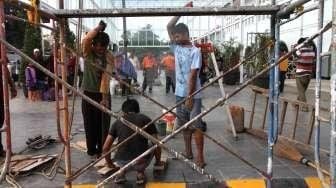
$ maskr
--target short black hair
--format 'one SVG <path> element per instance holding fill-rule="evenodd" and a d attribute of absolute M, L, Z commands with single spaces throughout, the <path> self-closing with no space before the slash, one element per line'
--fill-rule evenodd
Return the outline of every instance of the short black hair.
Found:
<path fill-rule="evenodd" d="M 298 40 L 297 44 L 300 44 L 304 42 L 307 38 L 308 37 L 302 37 Z"/>
<path fill-rule="evenodd" d="M 131 112 L 135 113 L 139 113 L 140 111 L 140 109 L 138 101 L 134 99 L 131 99 L 127 98 L 122 105 L 122 111 L 125 113 L 131 113 Z"/>
<path fill-rule="evenodd" d="M 187 34 L 189 37 L 189 30 L 187 25 L 183 23 L 179 23 L 176 25 L 175 26 L 173 30 L 173 33 Z"/>
<path fill-rule="evenodd" d="M 286 52 L 287 53 L 288 52 L 288 48 L 285 42 L 284 41 L 280 41 L 279 44 L 279 48 L 280 52 Z"/>
<path fill-rule="evenodd" d="M 95 44 L 99 43 L 103 46 L 106 46 L 106 48 L 109 44 L 110 40 L 108 34 L 104 32 L 98 32 L 96 36 L 93 38 L 92 43 L 93 45 L 97 45 Z"/>

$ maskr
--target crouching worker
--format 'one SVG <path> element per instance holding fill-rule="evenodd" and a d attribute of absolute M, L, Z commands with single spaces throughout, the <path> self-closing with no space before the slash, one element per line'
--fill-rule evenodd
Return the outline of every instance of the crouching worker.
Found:
<path fill-rule="evenodd" d="M 150 146 L 147 139 L 141 135 L 137 134 L 137 135 L 118 148 L 115 154 L 114 159 L 111 159 L 111 155 L 107 155 L 105 158 L 107 166 L 111 168 L 120 168 L 140 155 L 146 151 Z M 155 157 L 154 169 L 164 169 L 164 164 L 161 160 L 161 148 L 157 147 L 154 153 L 149 154 L 138 161 L 137 163 L 120 174 L 114 179 L 115 183 L 123 183 L 126 181 L 125 177 L 125 173 L 129 171 L 136 171 L 137 173 L 136 184 L 144 184 L 146 181 L 145 170 L 148 166 L 153 158 Z M 136 99 L 127 99 L 122 105 L 123 118 L 132 123 L 140 128 L 142 128 L 150 122 L 151 122 L 151 119 L 145 115 L 141 114 L 139 104 Z M 112 147 L 114 140 L 117 139 L 118 143 L 122 142 L 129 137 L 135 132 L 120 121 L 118 120 L 112 124 L 109 131 L 109 134 L 104 144 L 103 151 L 104 154 L 108 152 Z M 151 124 L 144 130 L 149 134 L 157 138 L 157 131 L 155 125 Z"/>

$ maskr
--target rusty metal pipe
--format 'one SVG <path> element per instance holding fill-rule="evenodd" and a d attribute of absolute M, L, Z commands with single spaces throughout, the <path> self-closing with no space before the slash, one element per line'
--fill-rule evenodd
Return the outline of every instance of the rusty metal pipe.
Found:
<path fill-rule="evenodd" d="M 9 169 L 12 152 L 11 133 L 10 119 L 9 102 L 9 95 L 8 80 L 10 75 L 7 74 L 8 70 L 7 66 L 6 53 L 6 49 L 4 44 L 0 44 L 1 51 L 0 55 L 1 55 L 2 80 L 3 88 L 4 116 L 4 122 L 0 122 L 4 124 L 4 132 L 6 132 L 6 156 L 5 160 L 0 176 L 0 182 L 4 180 Z M 0 0 L 0 24 L 1 22 L 0 31 L 0 38 L 5 41 L 5 31 L 4 26 L 5 20 L 4 15 L 4 2 Z M 1 131 L 0 134 L 2 134 Z"/>
<path fill-rule="evenodd" d="M 110 110 L 96 102 L 91 99 L 75 88 L 74 88 L 64 80 L 59 78 L 43 67 L 28 56 L 17 49 L 4 40 L 0 39 L 1 42 L 11 49 L 16 52 L 31 63 L 37 68 L 63 85 L 63 88 L 71 89 L 74 93 L 75 92 L 85 100 L 102 111 L 117 119 L 121 120 L 126 123 L 129 127 L 130 128 L 134 128 L 139 133 L 156 143 L 160 143 L 161 142 L 154 138 L 150 135 L 144 131 L 137 127 L 133 124 L 123 119 L 119 116 Z M 164 146 L 161 147 L 168 149 L 166 150 L 170 152 L 175 152 L 172 154 L 176 154 L 180 156 L 177 158 L 181 158 L 186 162 L 194 169 L 206 176 L 210 179 L 220 183 L 220 181 L 215 178 L 215 177 L 209 174 L 199 167 L 194 163 L 175 151 L 171 149 Z M 66 186 L 71 186 L 71 181 L 66 181 Z M 67 169 L 66 170 L 67 174 L 65 175 L 70 178 L 69 173 L 71 176 L 71 171 L 67 173 Z M 68 150 L 65 150 L 65 158 L 67 162 L 67 151 Z M 66 163 L 66 168 L 70 168 L 69 167 L 69 164 Z M 69 142 L 68 138 L 65 142 Z M 67 132 L 64 134 L 67 135 Z"/>
<path fill-rule="evenodd" d="M 177 117 L 176 113 L 172 111 L 177 105 L 170 109 L 160 103 L 154 99 L 150 97 L 143 92 L 136 88 L 134 88 L 129 84 L 118 78 L 112 74 L 106 71 L 105 70 L 105 69 L 100 66 L 96 64 L 91 63 L 91 65 L 98 69 L 98 70 L 103 71 L 123 84 L 124 84 L 128 87 L 133 89 L 139 94 L 143 96 L 154 103 L 163 108 L 167 111 L 151 122 L 155 122 L 166 114 L 170 112 L 176 115 Z M 77 177 L 79 176 L 91 167 L 98 163 L 99 161 L 122 145 L 127 142 L 134 137 L 138 133 L 133 133 L 132 135 L 114 147 L 109 151 L 105 154 L 104 154 L 96 160 L 86 165 L 74 172 L 72 176 L 66 180 L 73 180 Z M 218 77 L 218 80 L 220 79 L 232 71 L 237 68 L 242 64 L 246 62 L 246 60 L 251 58 L 266 48 L 274 42 L 270 42 L 264 47 L 249 56 L 240 63 L 234 67 L 224 73 Z M 220 147 L 225 150 L 228 151 L 229 149 L 209 135 L 201 131 L 200 131 L 205 137 L 212 141 Z M 190 96 L 192 96 L 203 90 L 211 85 L 217 81 L 217 80 L 215 80 L 201 88 L 197 91 Z M 245 163 L 246 159 L 242 159 L 243 162 L 260 172 L 264 172 L 263 171 L 254 166 L 250 163 Z M 142 128 L 144 129 L 150 125 L 152 124 L 150 123 L 149 123 Z M 184 100 L 180 102 L 181 104 L 186 100 Z M 239 155 L 237 154 L 232 154 L 235 155 Z"/>
<path fill-rule="evenodd" d="M 172 8 L 122 8 L 100 9 L 86 9 L 82 10 L 78 9 L 54 10 L 51 10 L 52 14 L 53 14 L 60 18 L 76 18 L 80 17 L 84 18 L 103 17 L 139 17 L 162 16 L 194 16 L 217 15 L 215 16 L 224 15 L 274 15 L 280 10 L 280 6 L 274 6 L 268 5 L 266 6 L 257 6 L 259 7 L 251 6 L 229 7 L 195 7 L 191 8 L 187 7 Z"/>
<path fill-rule="evenodd" d="M 70 142 L 70 138 L 69 140 L 70 134 L 69 117 L 68 106 L 68 102 L 67 89 L 68 89 L 63 83 L 62 85 L 62 93 L 63 109 L 64 107 L 63 114 L 63 124 L 64 128 L 63 131 L 63 135 L 65 143 L 64 142 L 65 150 L 64 154 L 65 162 L 65 170 L 66 174 L 65 175 L 66 177 L 70 177 L 72 172 L 71 169 L 71 159 Z M 65 63 L 66 53 L 65 49 L 65 45 L 60 45 L 61 52 L 61 56 L 62 70 L 61 68 L 62 74 L 62 81 L 66 83 L 67 77 L 67 67 Z M 60 43 L 63 44 L 65 43 L 65 22 L 66 20 L 64 18 L 59 20 L 60 25 L 59 30 L 60 28 Z M 59 0 L 59 7 L 60 9 L 64 9 L 64 0 Z M 65 187 L 69 188 L 73 187 L 71 182 L 65 182 Z"/>
<path fill-rule="evenodd" d="M 112 115 L 114 113 L 106 108 L 96 103 L 91 99 L 83 94 L 82 92 L 78 91 L 66 82 L 51 73 L 36 62 L 6 41 L 0 38 L 0 42 L 4 44 L 9 48 L 21 55 L 24 58 L 31 62 L 38 68 L 49 76 L 56 80 L 63 85 L 74 92 L 75 92 L 86 100 L 97 107 L 103 111 Z M 331 28 L 331 22 L 330 22 L 322 29 L 320 31 L 309 38 L 302 44 L 297 46 L 291 51 L 286 54 L 286 55 L 282 56 L 278 62 L 268 67 L 262 71 L 257 75 L 246 82 L 243 86 L 239 88 L 228 96 L 224 98 L 220 101 L 216 103 L 216 104 L 213 108 L 217 107 L 218 105 L 222 105 L 225 101 L 226 100 L 236 94 L 250 83 L 257 77 L 266 72 L 271 68 L 275 66 L 296 51 L 308 42 L 315 38 L 321 33 Z M 200 114 L 196 117 L 184 125 L 183 127 L 187 126 L 198 118 L 207 114 L 210 111 L 207 111 Z M 172 135 L 172 134 L 168 136 L 169 137 L 173 136 Z M 176 134 L 176 130 L 174 133 Z M 177 129 L 180 130 L 182 129 Z"/>
<path fill-rule="evenodd" d="M 158 145 L 163 146 L 163 142 L 164 143 L 189 126 L 198 119 L 206 115 L 211 111 L 217 107 L 223 105 L 227 99 L 228 99 L 235 95 L 250 84 L 253 81 L 257 78 L 271 69 L 276 66 L 291 55 L 291 54 L 295 52 L 299 49 L 318 36 L 322 33 L 331 28 L 331 22 L 328 23 L 328 24 L 317 33 L 313 35 L 307 39 L 301 44 L 297 46 L 292 50 L 285 55 L 281 57 L 278 61 L 270 65 L 258 73 L 258 74 L 251 78 L 247 81 L 241 86 L 231 93 L 225 97 L 223 97 L 219 100 L 210 109 L 203 112 L 198 115 L 191 120 L 189 121 L 166 137 L 161 140 L 158 144 L 150 148 L 145 152 L 133 160 L 103 181 L 96 186 L 101 186 L 110 179 L 114 177 L 118 174 L 120 173 L 130 166 L 135 164 L 137 161 L 151 152 L 153 152 L 156 147 L 158 147 Z M 139 133 L 143 135 L 146 133 L 142 133 L 142 130 L 136 127 L 135 126 L 135 131 L 139 132 Z M 118 119 L 121 121 L 126 125 L 128 126 L 128 122 L 123 120 L 124 119 Z M 180 156 L 179 153 L 176 153 L 176 157 L 180 160 Z M 210 180 L 212 180 L 210 176 L 206 175 Z M 198 172 L 197 168 L 196 169 Z"/>
<path fill-rule="evenodd" d="M 58 136 L 60 140 L 63 144 L 65 144 L 65 140 L 63 135 L 62 132 L 60 121 L 60 112 L 59 95 L 59 90 L 58 83 L 55 79 L 54 83 L 55 91 L 55 99 L 56 117 L 56 123 Z M 57 77 L 58 75 L 58 59 L 57 61 L 58 52 L 56 36 L 56 33 L 53 33 L 54 43 L 53 51 L 54 55 L 53 59 L 54 73 Z M 56 28 L 55 23 L 53 20 L 53 28 Z"/>

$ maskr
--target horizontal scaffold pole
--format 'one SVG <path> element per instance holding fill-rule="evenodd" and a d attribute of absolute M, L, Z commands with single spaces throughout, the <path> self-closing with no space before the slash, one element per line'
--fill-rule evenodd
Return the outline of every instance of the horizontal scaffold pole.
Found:
<path fill-rule="evenodd" d="M 293 13 L 295 9 L 301 6 L 310 1 L 311 0 L 298 0 L 294 2 L 281 9 L 282 10 L 278 12 L 277 15 L 280 18 L 284 17 L 289 14 Z"/>
<path fill-rule="evenodd" d="M 276 14 L 280 10 L 280 6 L 257 6 L 259 7 L 251 6 L 243 6 L 239 7 L 197 7 L 189 8 L 191 7 L 171 8 L 122 8 L 100 9 L 74 9 L 54 10 L 50 10 L 55 16 L 65 18 L 72 18 L 83 17 L 87 18 L 98 17 L 137 17 L 160 16 L 194 16 L 217 15 L 269 15 Z"/>
<path fill-rule="evenodd" d="M 10 5 L 17 7 L 21 9 L 25 9 L 31 11 L 35 10 L 34 9 L 30 4 L 17 0 L 5 0 L 4 3 L 5 1 L 5 6 Z M 51 19 L 55 20 L 59 19 L 56 16 L 49 12 L 49 10 L 42 9 L 38 9 L 39 14 L 42 16 L 42 17 Z"/>

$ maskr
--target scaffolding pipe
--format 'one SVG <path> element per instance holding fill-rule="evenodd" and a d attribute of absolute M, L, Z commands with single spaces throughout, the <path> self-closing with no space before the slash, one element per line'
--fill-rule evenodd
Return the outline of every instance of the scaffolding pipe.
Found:
<path fill-rule="evenodd" d="M 257 7 L 253 6 L 241 6 L 239 7 L 197 7 L 189 8 L 191 7 L 171 8 L 123 8 L 101 9 L 88 9 L 80 10 L 76 9 L 56 10 L 51 10 L 54 15 L 61 18 L 74 18 L 81 17 L 86 18 L 101 17 L 141 17 L 164 16 L 190 16 L 223 15 L 272 15 L 276 14 L 279 10 L 279 6 L 261 6 Z"/>
<path fill-rule="evenodd" d="M 96 160 L 86 165 L 74 172 L 72 176 L 65 181 L 71 181 L 75 179 L 75 178 L 79 176 L 91 167 L 93 166 L 110 153 L 114 151 L 119 147 L 134 137 L 138 133 L 134 133 L 126 139 L 125 140 L 114 147 L 109 151 Z M 260 52 L 264 50 L 270 45 L 273 43 L 269 42 L 266 46 L 256 51 L 255 53 L 250 55 L 245 59 L 235 66 L 231 68 L 227 71 L 220 75 L 216 78 L 201 88 L 190 95 L 190 97 L 194 96 L 195 95 L 208 87 L 219 80 L 220 79 L 224 77 L 235 69 L 237 69 L 241 64 L 245 63 L 247 59 L 249 59 L 253 57 Z M 166 110 L 167 111 L 159 116 L 159 117 L 152 121 L 153 123 L 164 116 L 166 114 L 170 112 L 176 115 L 177 117 L 177 114 L 172 111 L 179 103 L 173 107 L 170 108 L 166 107 L 152 98 L 147 95 L 143 92 L 140 91 L 140 89 L 134 88 L 136 92 L 140 94 L 144 97 Z M 224 145 L 217 141 L 206 133 L 202 132 L 203 135 L 207 138 L 212 141 L 220 147 L 225 150 L 229 152 L 233 155 L 238 156 L 239 155 L 235 153 L 228 150 Z M 261 175 L 265 176 L 266 173 L 251 164 L 244 159 L 240 157 L 241 158 L 237 157 L 251 167 L 258 171 Z M 108 75 L 113 77 L 116 78 L 115 76 L 108 72 L 103 68 L 96 64 L 90 64 L 99 70 L 101 71 L 105 71 Z M 128 83 L 118 79 L 121 83 L 126 85 L 127 87 L 131 87 Z M 151 123 L 147 124 L 142 128 L 144 129 L 150 125 Z M 182 101 L 181 104 L 186 101 Z"/>
<path fill-rule="evenodd" d="M 193 162 L 177 152 L 165 146 L 158 140 L 154 138 L 146 132 L 130 122 L 126 120 L 125 120 L 120 116 L 113 112 L 107 108 L 94 101 L 90 98 L 79 91 L 75 88 L 73 87 L 64 80 L 56 76 L 42 66 L 38 63 L 3 39 L 0 39 L 0 41 L 15 52 L 16 52 L 25 59 L 32 63 L 34 66 L 63 85 L 63 88 L 66 88 L 70 90 L 80 96 L 85 100 L 103 112 L 108 114 L 112 117 L 116 118 L 118 120 L 122 121 L 127 126 L 148 139 L 158 144 L 163 148 L 174 155 L 176 155 L 178 159 L 180 159 L 188 164 L 193 169 L 205 176 L 211 180 L 217 182 L 221 182 L 221 181 L 217 179 L 212 175 L 208 173 L 203 169 L 199 167 L 194 163 Z M 66 178 L 70 177 L 71 175 L 71 171 L 68 172 L 69 162 L 70 155 L 65 154 L 66 174 Z M 71 187 L 71 181 L 66 181 L 66 185 L 67 187 Z M 66 148 L 70 149 L 69 148 L 66 143 Z M 68 143 L 69 139 L 68 138 L 67 143 Z M 65 152 L 67 151 L 66 149 Z"/>
<path fill-rule="evenodd" d="M 122 18 L 123 24 L 123 38 L 124 42 L 123 45 L 124 61 L 127 61 L 127 47 L 128 43 L 127 30 L 127 26 L 126 17 L 124 17 Z M 122 8 L 126 8 L 126 5 L 125 0 L 122 0 Z"/>
<path fill-rule="evenodd" d="M 4 118 L 4 122 L 0 122 L 4 124 L 2 129 L 6 134 L 6 147 L 5 145 L 6 151 L 5 162 L 4 162 L 2 170 L 0 176 L 0 182 L 4 180 L 7 174 L 10 164 L 12 153 L 11 133 L 10 118 L 9 103 L 9 99 L 8 80 L 10 75 L 7 74 L 8 70 L 7 66 L 6 49 L 5 45 L 1 44 L 0 47 L 0 53 L 2 73 L 2 82 L 3 86 L 2 90 L 3 94 Z M 4 2 L 0 1 L 0 37 L 1 40 L 5 40 L 6 36 L 5 31 L 5 25 Z M 2 130 L 1 132 L 0 130 L 0 134 L 2 134 Z"/>
<path fill-rule="evenodd" d="M 56 80 L 67 88 L 75 92 L 79 95 L 85 100 L 86 100 L 101 110 L 112 115 L 110 116 L 115 115 L 113 112 L 93 101 L 88 97 L 83 94 L 82 92 L 78 91 L 66 82 L 63 80 L 59 78 L 43 67 L 26 55 L 3 39 L 0 39 L 1 43 L 5 44 L 6 46 L 33 64 L 39 69 L 46 74 Z M 320 34 L 331 28 L 331 23 L 328 23 L 325 27 L 318 32 L 313 35 L 304 42 L 296 47 L 285 55 L 280 58 L 280 60 L 276 63 L 266 68 L 257 75 L 248 81 L 242 86 L 230 94 L 230 95 L 223 99 L 217 102 L 215 106 L 212 107 L 214 108 L 223 104 L 227 99 L 233 96 L 239 92 L 254 80 L 254 79 L 262 74 L 266 73 L 270 68 L 272 68 L 280 62 L 289 57 L 289 56 L 300 48 L 308 42 L 312 40 L 318 36 Z M 187 123 L 182 127 L 184 127 L 189 125 L 199 118 L 200 118 L 210 112 L 208 111 L 204 112 L 203 112 L 196 117 L 192 120 Z M 172 136 L 174 135 L 170 135 L 168 136 Z"/>
<path fill-rule="evenodd" d="M 281 62 L 285 59 L 286 59 L 292 54 L 312 40 L 317 37 L 317 36 L 331 27 L 332 26 L 329 22 L 326 26 L 317 33 L 305 40 L 302 44 L 298 45 L 292 50 L 285 55 L 280 58 L 278 62 L 271 64 L 267 67 L 265 68 L 256 75 L 251 78 L 231 93 L 226 96 L 219 99 L 216 103 L 216 104 L 199 114 L 195 117 L 164 138 L 146 151 L 130 162 L 121 168 L 116 172 L 107 178 L 97 185 L 99 187 L 106 183 L 109 180 L 114 177 L 118 174 L 122 172 L 126 169 L 133 165 L 139 160 L 145 156 L 152 152 L 159 146 L 164 148 L 165 149 L 163 144 L 180 132 L 184 129 L 191 125 L 193 123 L 198 119 L 201 118 L 206 115 L 217 107 L 222 105 L 230 98 L 234 96 L 251 83 L 257 78 L 266 73 L 271 69 L 278 65 Z M 140 128 L 135 127 L 134 130 L 142 135 L 144 135 L 147 133 L 142 133 Z M 175 153 L 175 157 L 179 159 L 182 159 L 179 157 L 184 157 L 179 154 L 180 153 Z M 128 126 L 128 122 L 122 119 L 118 119 L 121 121 L 127 126 Z M 209 178 L 213 178 L 212 177 L 208 175 L 205 175 L 211 180 L 215 180 Z M 267 179 L 269 180 L 272 178 L 268 176 Z M 272 184 L 268 184 L 269 187 Z M 196 170 L 198 171 L 196 166 Z"/>
<path fill-rule="evenodd" d="M 328 187 L 328 186 L 324 178 L 323 172 L 322 172 L 320 164 L 320 111 L 320 106 L 321 84 L 321 64 L 322 58 L 321 54 L 322 50 L 323 34 L 321 34 L 317 39 L 317 50 L 316 57 L 317 55 L 316 67 L 316 71 L 315 98 L 315 120 L 314 127 L 315 125 L 314 150 L 314 154 L 316 169 L 319 178 L 322 183 L 323 187 Z M 319 0 L 319 2 L 318 9 L 319 7 L 318 16 L 318 29 L 321 29 L 323 26 L 324 4 L 324 0 Z"/>
<path fill-rule="evenodd" d="M 301 6 L 310 1 L 311 0 L 298 0 L 286 6 L 280 10 L 279 11 L 277 14 L 277 17 L 280 18 L 286 17 L 287 15 L 292 14 L 297 7 Z"/>
<path fill-rule="evenodd" d="M 54 83 L 55 91 L 55 100 L 56 118 L 56 123 L 58 136 L 60 140 L 63 144 L 65 144 L 65 140 L 63 134 L 62 136 L 62 132 L 60 120 L 60 110 L 59 93 L 59 86 L 57 81 L 55 79 Z M 54 44 L 53 49 L 53 55 L 54 53 L 53 61 L 54 71 L 55 75 L 59 76 L 58 69 L 58 62 L 57 58 L 58 54 L 58 48 L 56 32 L 54 32 L 53 35 Z M 56 28 L 55 23 L 53 20 L 53 28 Z"/>
<path fill-rule="evenodd" d="M 300 17 L 304 14 L 312 11 L 318 9 L 318 7 L 320 6 L 316 5 L 315 6 L 308 8 L 304 10 L 296 15 L 294 15 L 296 16 L 280 23 L 280 25 L 283 25 L 292 21 Z"/>
<path fill-rule="evenodd" d="M 65 173 L 66 178 L 71 176 L 71 159 L 70 142 L 70 138 L 69 140 L 70 134 L 69 121 L 68 104 L 67 87 L 64 86 L 66 85 L 62 85 L 62 89 L 63 113 L 63 127 L 64 125 L 63 135 L 65 142 L 64 147 L 65 145 L 65 153 L 64 151 L 65 159 L 65 169 L 66 175 Z M 65 60 L 66 60 L 65 41 L 65 18 L 61 19 L 59 23 L 60 27 L 60 45 L 61 53 L 62 79 L 65 83 L 66 82 L 67 78 L 67 68 Z M 59 0 L 59 7 L 60 9 L 64 9 L 64 0 Z M 71 188 L 72 187 L 71 182 L 66 182 L 65 185 L 67 188 Z"/>
<path fill-rule="evenodd" d="M 336 188 L 336 3 L 334 2 L 332 6 L 333 6 L 332 11 L 332 29 L 331 52 L 332 56 L 331 57 L 332 61 L 331 66 L 331 75 L 330 86 L 331 92 L 330 90 L 331 98 L 330 110 L 331 114 L 331 124 L 330 151 L 330 175 L 331 183 L 330 183 L 332 188 Z"/>
<path fill-rule="evenodd" d="M 34 10 L 33 6 L 30 5 L 30 4 L 23 2 L 19 0 L 4 0 L 5 3 L 10 5 L 15 6 L 20 9 L 26 9 L 32 11 Z M 55 20 L 58 20 L 58 17 L 57 17 L 48 11 L 47 10 L 43 10 L 39 8 L 38 7 L 38 11 L 41 16 L 44 17 Z"/>
<path fill-rule="evenodd" d="M 274 74 L 275 71 L 273 67 L 269 72 L 269 97 L 268 110 L 269 108 L 268 115 L 268 123 L 267 152 L 267 174 L 269 178 L 267 178 L 266 182 L 267 188 L 271 188 L 271 182 L 273 174 L 273 155 L 274 137 L 273 138 L 274 125 L 274 81 L 275 83 Z M 276 28 L 277 30 L 276 23 L 276 16 L 272 14 L 270 21 L 270 32 L 272 40 L 274 40 L 276 45 L 278 38 L 276 38 Z M 275 63 L 275 54 L 274 47 L 272 50 L 268 52 L 270 55 L 269 64 L 271 65 Z M 276 0 L 272 0 L 272 5 L 276 4 Z M 267 105 L 266 108 L 267 110 Z"/>

